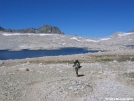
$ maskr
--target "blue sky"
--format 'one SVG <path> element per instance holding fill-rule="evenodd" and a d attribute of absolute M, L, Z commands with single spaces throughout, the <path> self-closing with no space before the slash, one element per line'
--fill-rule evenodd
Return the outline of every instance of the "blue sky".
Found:
<path fill-rule="evenodd" d="M 63 31 L 65 34 L 72 35 L 86 36 L 98 38 L 99 37 L 106 37 L 114 33 L 119 31 L 126 32 L 130 30 L 134 29 L 134 0 L 0 0 L 0 26 L 5 27 L 3 28 L 20 29 L 31 27 L 37 28 L 45 24 L 46 24 L 59 27 L 61 31 Z"/>

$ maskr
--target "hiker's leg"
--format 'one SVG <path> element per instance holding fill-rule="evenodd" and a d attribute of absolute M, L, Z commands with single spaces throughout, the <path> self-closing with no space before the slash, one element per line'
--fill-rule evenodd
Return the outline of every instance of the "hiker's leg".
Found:
<path fill-rule="evenodd" d="M 75 67 L 76 75 L 78 78 L 78 67 Z"/>

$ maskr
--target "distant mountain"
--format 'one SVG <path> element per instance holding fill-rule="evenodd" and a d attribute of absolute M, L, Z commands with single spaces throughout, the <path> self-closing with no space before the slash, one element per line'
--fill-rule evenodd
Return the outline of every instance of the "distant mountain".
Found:
<path fill-rule="evenodd" d="M 17 33 L 44 33 L 57 34 L 63 34 L 65 33 L 61 32 L 59 28 L 54 26 L 47 25 L 43 25 L 45 26 L 42 26 L 36 29 L 37 28 L 28 28 L 16 30 L 12 29 L 8 29 L 2 28 L 0 25 L 0 31 L 6 32 Z"/>
<path fill-rule="evenodd" d="M 133 30 L 127 31 L 130 32 L 134 32 L 134 28 Z"/>

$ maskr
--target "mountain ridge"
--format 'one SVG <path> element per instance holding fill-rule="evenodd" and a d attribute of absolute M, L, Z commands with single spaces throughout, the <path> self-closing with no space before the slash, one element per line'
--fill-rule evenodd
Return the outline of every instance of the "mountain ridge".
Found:
<path fill-rule="evenodd" d="M 6 32 L 17 33 L 43 33 L 56 34 L 64 34 L 58 27 L 49 25 L 45 24 L 47 25 L 44 25 L 38 28 L 32 28 L 34 27 L 29 28 L 19 29 L 6 29 L 0 26 L 0 31 Z"/>

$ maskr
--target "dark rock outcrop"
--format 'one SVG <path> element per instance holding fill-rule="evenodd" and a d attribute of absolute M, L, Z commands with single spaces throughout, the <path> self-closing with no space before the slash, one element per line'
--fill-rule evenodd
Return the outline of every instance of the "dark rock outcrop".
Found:
<path fill-rule="evenodd" d="M 4 31 L 5 29 L 0 26 L 0 31 Z"/>
<path fill-rule="evenodd" d="M 51 26 L 47 25 L 43 25 L 45 26 L 40 27 L 37 29 L 37 33 L 54 33 L 63 34 L 59 29 L 58 27 Z"/>
<path fill-rule="evenodd" d="M 8 32 L 17 33 L 44 33 L 57 34 L 63 34 L 65 33 L 61 32 L 59 28 L 54 26 L 46 25 L 43 26 L 38 28 L 39 29 L 33 28 L 28 28 L 17 30 L 9 29 L 5 29 L 1 27 L 0 26 L 0 31 Z"/>

